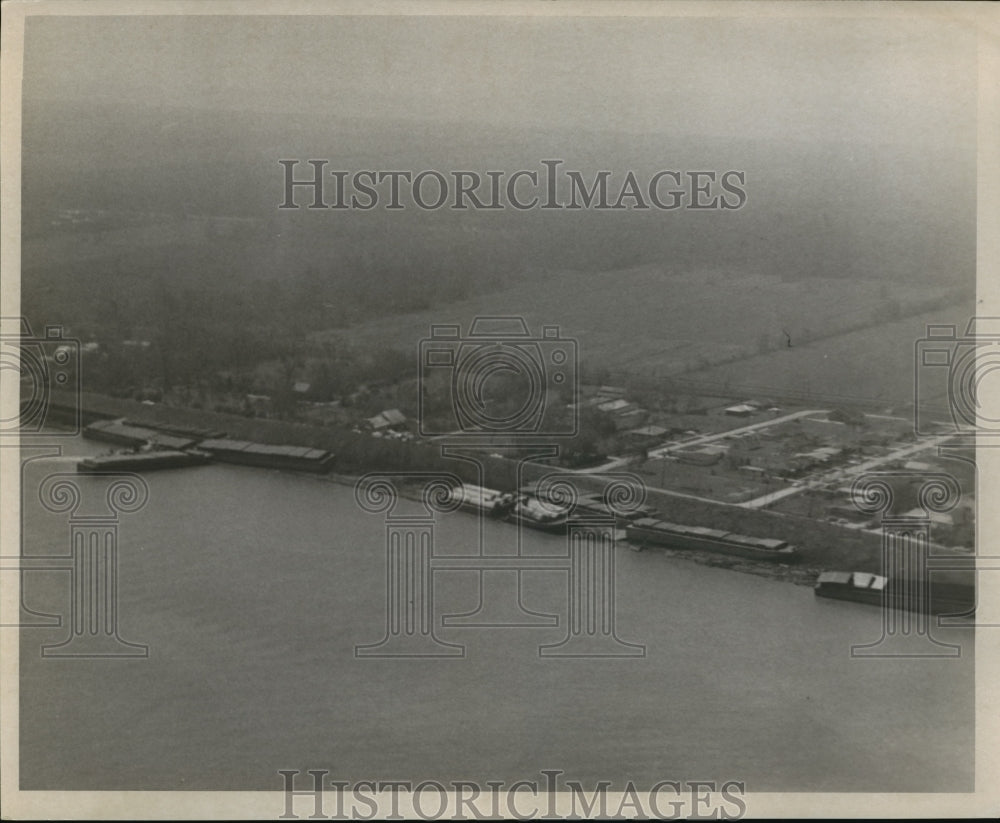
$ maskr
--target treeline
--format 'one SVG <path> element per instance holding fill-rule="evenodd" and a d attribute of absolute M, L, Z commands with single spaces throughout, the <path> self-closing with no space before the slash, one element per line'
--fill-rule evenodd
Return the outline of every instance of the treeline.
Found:
<path fill-rule="evenodd" d="M 69 337 L 98 344 L 98 352 L 87 359 L 87 386 L 96 391 L 130 395 L 143 390 L 169 391 L 176 386 L 238 391 L 278 391 L 282 385 L 262 386 L 255 372 L 268 362 L 284 373 L 282 381 L 304 380 L 312 385 L 311 399 L 330 400 L 350 392 L 368 380 L 391 381 L 414 371 L 416 358 L 383 346 L 355 347 L 347 330 L 352 324 L 462 299 L 472 282 L 447 266 L 433 277 L 414 267 L 390 270 L 374 263 L 353 268 L 346 262 L 331 264 L 325 271 L 312 266 L 282 279 L 196 278 L 188 271 L 170 272 L 152 260 L 133 268 L 129 264 L 91 261 L 56 270 L 30 270 L 24 277 L 22 310 L 35 331 L 59 323 Z M 314 338 L 312 333 L 344 330 L 344 334 Z"/>

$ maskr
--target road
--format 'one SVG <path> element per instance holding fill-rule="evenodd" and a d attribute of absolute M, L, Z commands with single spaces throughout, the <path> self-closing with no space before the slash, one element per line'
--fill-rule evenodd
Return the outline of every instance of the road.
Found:
<path fill-rule="evenodd" d="M 650 451 L 649 458 L 660 458 L 674 451 L 690 448 L 733 436 L 770 427 L 793 420 L 809 416 L 828 413 L 828 410 L 805 410 L 773 418 L 749 425 L 712 434 L 698 436 L 685 441 L 675 443 Z"/>
<path fill-rule="evenodd" d="M 813 489 L 821 487 L 838 480 L 842 481 L 911 455 L 934 448 L 952 438 L 955 434 L 945 434 L 929 440 L 921 441 L 853 466 L 836 468 L 798 484 L 788 486 L 748 501 L 736 503 L 660 488 L 649 487 L 648 492 L 673 497 L 685 498 L 705 502 L 750 509 L 763 509 L 782 499 Z M 648 459 L 664 459 L 671 453 L 782 424 L 794 420 L 829 413 L 829 410 L 812 410 L 799 411 L 729 430 L 694 437 L 688 440 L 668 444 L 649 452 Z M 600 475 L 626 466 L 632 461 L 628 458 L 610 456 L 605 463 L 593 467 L 567 470 L 581 474 Z M 865 415 L 877 419 L 906 420 L 906 419 L 873 414 Z"/>
<path fill-rule="evenodd" d="M 853 466 L 837 468 L 797 485 L 789 486 L 785 488 L 739 504 L 743 508 L 757 509 L 764 508 L 781 499 L 815 488 L 821 487 L 838 480 L 842 481 L 851 478 L 889 463 L 935 447 L 953 438 L 955 434 L 946 434 L 902 448 Z"/>

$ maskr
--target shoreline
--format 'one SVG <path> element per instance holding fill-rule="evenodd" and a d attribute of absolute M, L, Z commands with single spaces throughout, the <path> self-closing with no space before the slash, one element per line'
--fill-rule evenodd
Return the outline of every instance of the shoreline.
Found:
<path fill-rule="evenodd" d="M 377 440 L 364 433 L 270 419 L 242 417 L 203 410 L 142 403 L 85 392 L 78 396 L 53 389 L 51 409 L 55 418 L 77 412 L 84 426 L 95 420 L 125 418 L 137 425 L 163 429 L 184 427 L 225 432 L 227 437 L 274 445 L 302 446 L 330 451 L 336 461 L 332 471 L 318 476 L 352 488 L 367 471 L 403 477 L 417 466 L 427 472 L 449 472 L 464 481 L 499 489 L 517 488 L 554 470 L 550 467 L 499 457 L 484 457 L 476 464 L 443 456 L 428 443 Z M 648 502 L 655 506 L 659 518 L 690 525 L 717 528 L 757 537 L 780 537 L 798 548 L 800 556 L 794 565 L 658 546 L 647 548 L 708 565 L 806 585 L 822 571 L 858 571 L 880 574 L 882 565 L 881 535 L 874 533 L 850 531 L 826 522 L 760 510 L 749 510 L 711 502 L 673 498 L 655 488 L 646 490 Z M 609 480 L 594 474 L 573 475 L 580 491 L 601 493 Z"/>
<path fill-rule="evenodd" d="M 808 566 L 800 566 L 752 561 L 748 559 L 704 552 L 658 546 L 643 546 L 640 553 L 661 554 L 671 558 L 697 563 L 701 565 L 762 577 L 782 582 L 811 587 L 815 584 L 817 576 L 825 570 Z M 320 476 L 311 475 L 318 481 L 327 481 L 354 488 L 363 475 L 353 475 L 331 472 Z M 405 483 L 401 483 L 396 487 L 400 498 L 421 503 L 421 495 Z M 633 551 L 637 551 L 629 541 L 625 538 L 616 541 L 616 547 Z M 308 474 L 303 472 L 294 472 L 303 475 Z"/>

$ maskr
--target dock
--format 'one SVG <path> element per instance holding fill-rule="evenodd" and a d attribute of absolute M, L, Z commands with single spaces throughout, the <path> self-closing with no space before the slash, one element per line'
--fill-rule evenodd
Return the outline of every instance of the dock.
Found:
<path fill-rule="evenodd" d="M 147 427 L 142 427 L 124 420 L 100 420 L 92 423 L 85 428 L 83 433 L 86 438 L 123 446 L 140 447 L 150 444 L 157 448 L 180 451 L 195 445 L 197 438 L 173 434 Z"/>
<path fill-rule="evenodd" d="M 208 439 L 201 442 L 198 448 L 210 453 L 218 461 L 267 468 L 286 469 L 319 473 L 325 473 L 330 470 L 334 458 L 332 454 L 326 450 L 284 445 L 270 445 L 246 441 L 227 439 Z"/>
<path fill-rule="evenodd" d="M 201 465 L 209 462 L 210 458 L 207 454 L 189 451 L 161 450 L 129 454 L 116 454 L 82 458 L 77 465 L 77 473 L 95 473 L 126 470 L 137 471 L 146 471 L 179 468 Z"/>

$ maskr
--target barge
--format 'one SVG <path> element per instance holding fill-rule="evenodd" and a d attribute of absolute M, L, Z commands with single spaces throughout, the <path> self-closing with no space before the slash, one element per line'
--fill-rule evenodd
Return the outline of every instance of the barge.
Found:
<path fill-rule="evenodd" d="M 147 452 L 104 455 L 84 458 L 77 463 L 77 472 L 82 474 L 118 471 L 146 471 L 203 465 L 211 460 L 208 455 L 190 451 L 161 450 Z"/>
<path fill-rule="evenodd" d="M 153 447 L 179 451 L 189 448 L 197 442 L 197 438 L 173 434 L 134 424 L 124 420 L 98 420 L 85 427 L 82 434 L 85 438 L 127 447 L 138 448 L 149 445 Z"/>
<path fill-rule="evenodd" d="M 206 439 L 226 437 L 226 433 L 219 430 L 159 423 L 137 422 L 124 418 L 123 423 L 129 426 L 150 429 L 168 434 L 200 441 Z"/>
<path fill-rule="evenodd" d="M 570 521 L 613 520 L 616 525 L 624 525 L 633 520 L 644 517 L 651 517 L 656 513 L 652 507 L 644 504 L 633 509 L 626 513 L 619 512 L 605 502 L 603 493 L 579 490 L 569 512 Z M 528 496 L 538 498 L 549 508 L 561 506 L 559 501 L 542 493 L 542 485 L 536 481 L 521 487 L 521 491 Z"/>
<path fill-rule="evenodd" d="M 486 514 L 492 517 L 500 517 L 506 514 L 514 504 L 515 500 L 512 494 L 471 484 L 463 484 L 463 485 L 452 488 L 450 494 L 452 500 L 457 502 L 460 509 L 473 512 Z"/>
<path fill-rule="evenodd" d="M 656 545 L 670 548 L 727 554 L 754 560 L 762 560 L 785 563 L 795 561 L 798 557 L 798 551 L 784 540 L 757 538 L 717 529 L 676 524 L 651 518 L 640 518 L 626 524 L 626 538 L 640 548 L 647 545 Z"/>
<path fill-rule="evenodd" d="M 210 454 L 213 458 L 221 462 L 267 468 L 284 469 L 322 473 L 328 472 L 332 466 L 334 456 L 328 451 L 306 447 L 282 445 L 269 445 L 246 441 L 227 439 L 207 439 L 198 444 L 198 449 Z"/>
<path fill-rule="evenodd" d="M 819 574 L 813 592 L 818 596 L 912 611 L 922 611 L 924 601 L 917 590 L 918 581 L 893 578 L 862 572 L 850 572 L 832 571 Z M 936 582 L 933 578 L 924 582 L 929 603 L 929 613 L 933 615 L 958 615 L 973 614 L 976 605 L 974 585 L 952 582 Z"/>
<path fill-rule="evenodd" d="M 515 524 L 542 531 L 561 534 L 566 532 L 569 522 L 570 511 L 565 507 L 549 503 L 544 503 L 537 498 L 526 495 L 519 495 L 506 515 L 506 520 Z"/>

